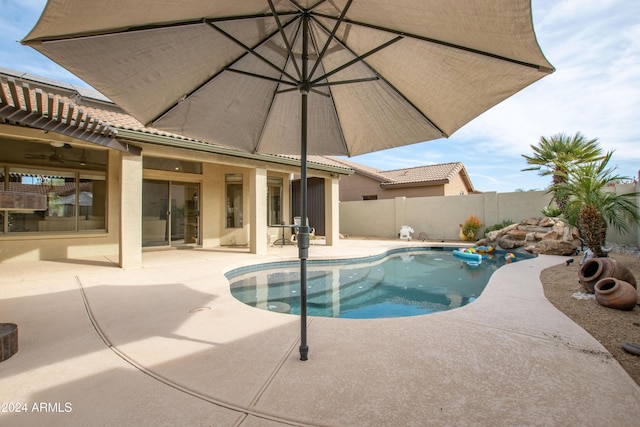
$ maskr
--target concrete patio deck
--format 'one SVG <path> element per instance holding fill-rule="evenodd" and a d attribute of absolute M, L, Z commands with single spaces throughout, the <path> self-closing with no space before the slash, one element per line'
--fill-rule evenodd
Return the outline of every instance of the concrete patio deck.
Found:
<path fill-rule="evenodd" d="M 83 259 L 0 264 L 0 321 L 19 324 L 20 352 L 0 364 L 0 426 L 166 425 L 213 426 L 272 426 L 295 425 L 355 426 L 479 426 L 637 426 L 640 421 L 640 388 L 594 338 L 546 301 L 539 278 L 541 269 L 564 262 L 564 257 L 541 256 L 498 269 L 480 298 L 472 304 L 453 311 L 414 317 L 367 320 L 309 318 L 309 361 L 299 361 L 299 317 L 251 308 L 233 299 L 223 272 L 234 267 L 297 257 L 295 247 L 274 247 L 263 257 L 232 249 L 144 252 L 142 269 L 122 270 L 110 259 Z M 338 247 L 312 246 L 310 258 L 364 256 L 402 245 L 429 246 L 429 242 L 410 242 L 342 240 Z"/>

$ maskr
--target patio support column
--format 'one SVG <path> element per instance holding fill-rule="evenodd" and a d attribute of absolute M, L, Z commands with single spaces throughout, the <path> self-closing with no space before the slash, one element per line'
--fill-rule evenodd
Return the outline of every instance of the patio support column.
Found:
<path fill-rule="evenodd" d="M 325 230 L 326 246 L 337 246 L 339 243 L 339 223 L 339 178 L 324 178 L 325 196 Z"/>
<path fill-rule="evenodd" d="M 252 200 L 250 211 L 250 252 L 256 254 L 267 254 L 267 237 L 268 233 L 267 226 L 267 170 L 264 168 L 256 168 L 250 172 L 250 192 Z"/>
<path fill-rule="evenodd" d="M 122 153 L 120 157 L 121 161 L 120 174 L 120 227 L 119 250 L 119 264 L 121 268 L 126 269 L 138 268 L 142 266 L 142 175 L 143 168 L 141 155 L 134 155 L 127 153 Z"/>

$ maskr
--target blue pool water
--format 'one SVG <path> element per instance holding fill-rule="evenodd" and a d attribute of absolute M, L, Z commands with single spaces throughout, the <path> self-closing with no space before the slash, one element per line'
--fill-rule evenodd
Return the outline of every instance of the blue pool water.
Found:
<path fill-rule="evenodd" d="M 470 303 L 480 296 L 493 272 L 508 262 L 514 262 L 532 256 L 516 253 L 516 258 L 508 261 L 503 250 L 486 257 L 478 264 L 455 256 L 449 248 L 406 248 L 392 251 L 380 256 L 347 260 L 319 261 L 308 260 L 307 297 L 307 314 L 311 316 L 350 318 L 374 318 L 412 316 L 454 309 Z M 284 262 L 242 268 L 227 273 L 233 296 L 248 305 L 262 309 L 294 314 L 300 314 L 299 262 Z"/>

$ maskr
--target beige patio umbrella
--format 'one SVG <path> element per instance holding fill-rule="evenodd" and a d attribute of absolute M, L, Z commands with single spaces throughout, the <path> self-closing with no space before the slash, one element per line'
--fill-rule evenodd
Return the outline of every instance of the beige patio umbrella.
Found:
<path fill-rule="evenodd" d="M 306 154 L 354 155 L 446 137 L 483 112 L 554 70 L 542 53 L 535 38 L 529 0 L 194 0 L 187 2 L 170 2 L 118 0 L 49 0 L 40 20 L 23 41 L 80 77 L 146 125 L 209 142 L 251 152 L 301 155 L 301 217 L 306 218 Z M 307 360 L 306 313 L 306 262 L 308 255 L 308 229 L 304 226 L 299 235 L 301 274 L 301 360 Z"/>

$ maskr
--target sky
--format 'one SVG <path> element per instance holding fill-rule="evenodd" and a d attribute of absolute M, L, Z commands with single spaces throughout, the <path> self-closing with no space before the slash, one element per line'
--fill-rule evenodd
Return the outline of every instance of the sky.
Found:
<path fill-rule="evenodd" d="M 463 162 L 476 190 L 504 192 L 544 189 L 550 184 L 550 177 L 541 177 L 534 171 L 521 171 L 528 166 L 522 155 L 533 155 L 531 145 L 537 145 L 541 137 L 549 137 L 562 133 L 570 135 L 580 132 L 590 139 L 598 139 L 601 149 L 614 152 L 610 166 L 616 166 L 616 174 L 637 179 L 640 162 L 640 2 L 633 0 L 532 0 L 534 26 L 540 47 L 556 71 L 494 107 L 469 123 L 448 138 L 352 157 L 352 161 L 382 170 L 389 170 L 451 162 Z M 46 0 L 0 0 L 0 67 L 7 68 L 73 84 L 87 86 L 84 82 L 32 49 L 17 43 L 33 28 L 46 4 Z"/>

